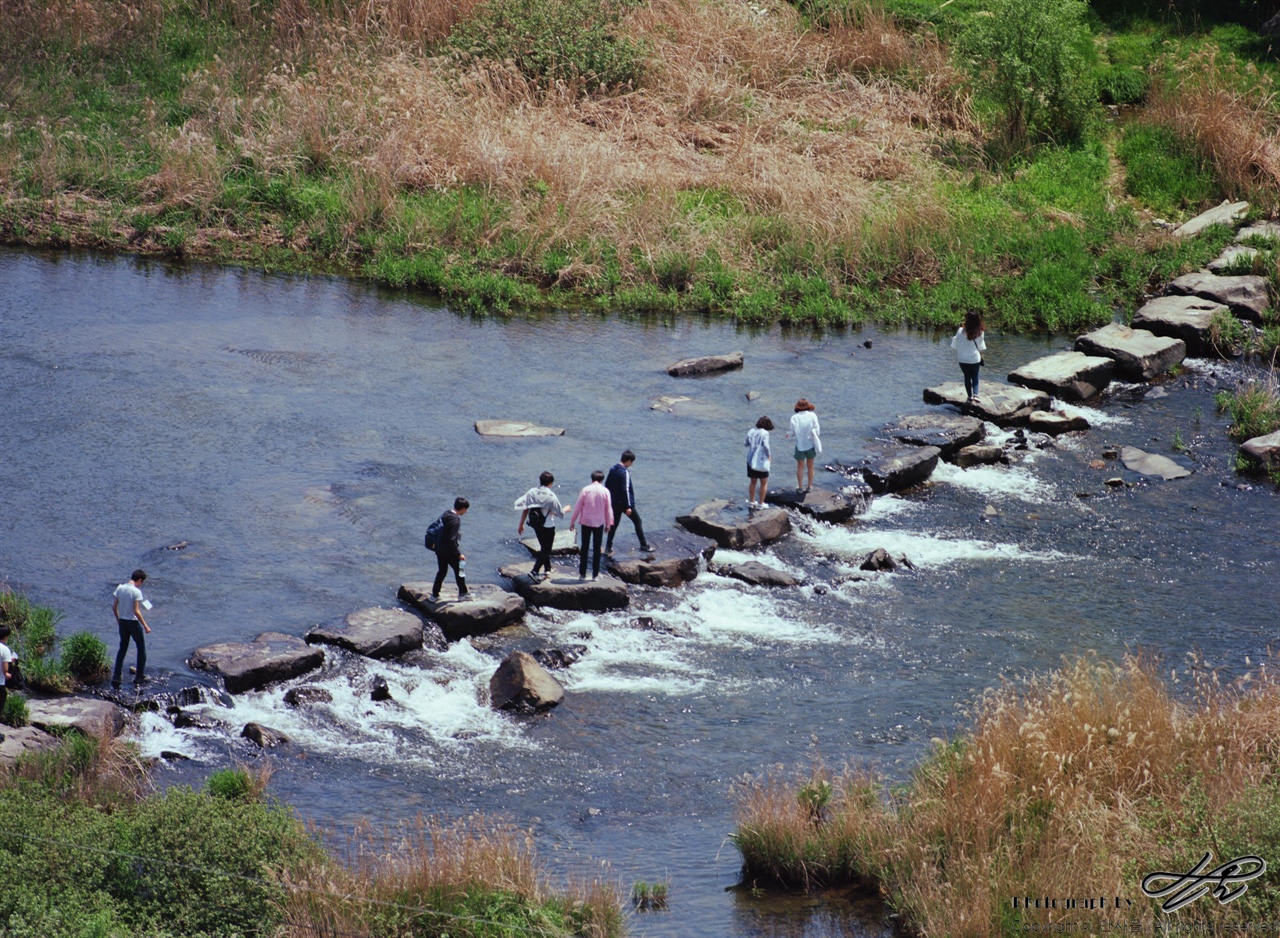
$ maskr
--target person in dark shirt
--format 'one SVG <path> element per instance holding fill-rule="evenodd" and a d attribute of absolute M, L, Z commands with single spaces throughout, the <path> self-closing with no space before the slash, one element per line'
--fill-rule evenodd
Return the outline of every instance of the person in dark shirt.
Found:
<path fill-rule="evenodd" d="M 650 552 L 643 529 L 641 518 L 635 505 L 634 490 L 629 470 L 636 458 L 634 453 L 628 449 L 621 454 L 620 461 L 611 468 L 605 481 L 605 486 L 610 493 L 614 519 L 612 524 L 609 528 L 606 543 L 606 554 L 612 555 L 615 534 L 623 516 L 630 518 L 634 526 L 641 551 Z"/>
<path fill-rule="evenodd" d="M 459 599 L 465 598 L 468 594 L 464 573 L 466 556 L 460 550 L 460 534 L 461 518 L 469 510 L 469 500 L 464 497 L 455 498 L 454 507 L 440 515 L 443 525 L 443 529 L 435 550 L 438 566 L 438 570 L 434 581 L 431 599 L 437 602 L 440 598 L 440 591 L 449 568 L 453 570 L 458 590 Z"/>

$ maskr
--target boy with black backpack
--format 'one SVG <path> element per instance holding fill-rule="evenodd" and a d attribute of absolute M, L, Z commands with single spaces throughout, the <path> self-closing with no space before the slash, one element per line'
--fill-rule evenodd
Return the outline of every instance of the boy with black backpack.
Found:
<path fill-rule="evenodd" d="M 467 597 L 469 592 L 465 580 L 465 556 L 460 549 L 460 528 L 461 518 L 469 508 L 469 500 L 464 497 L 456 497 L 452 509 L 446 511 L 428 527 L 424 541 L 426 548 L 436 554 L 438 566 L 431 597 L 433 601 L 439 601 L 441 588 L 449 568 L 453 568 L 459 599 Z"/>

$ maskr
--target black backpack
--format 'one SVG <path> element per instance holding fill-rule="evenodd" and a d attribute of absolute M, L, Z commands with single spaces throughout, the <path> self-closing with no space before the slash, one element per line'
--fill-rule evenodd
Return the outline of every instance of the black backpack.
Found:
<path fill-rule="evenodd" d="M 424 545 L 427 550 L 434 552 L 439 549 L 441 537 L 444 530 L 443 515 L 430 524 L 426 530 L 424 538 Z"/>

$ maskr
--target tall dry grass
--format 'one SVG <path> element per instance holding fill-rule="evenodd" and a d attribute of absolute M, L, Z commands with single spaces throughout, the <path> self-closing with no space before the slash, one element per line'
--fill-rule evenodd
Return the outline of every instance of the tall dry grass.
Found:
<path fill-rule="evenodd" d="M 1168 130 L 1211 164 L 1227 193 L 1249 200 L 1270 212 L 1280 206 L 1280 113 L 1275 107 L 1276 93 L 1273 77 L 1229 54 L 1223 55 L 1215 45 L 1182 58 L 1165 57 L 1156 65 L 1156 75 L 1143 118 Z"/>
<path fill-rule="evenodd" d="M 975 705 L 972 729 L 950 745 L 942 745 L 889 800 L 866 774 L 832 777 L 823 771 L 800 781 L 775 777 L 739 787 L 737 835 L 746 877 L 801 885 L 863 878 L 877 885 L 912 929 L 923 935 L 985 936 L 1009 933 L 1028 924 L 1083 920 L 1089 929 L 1154 928 L 1163 914 L 1139 890 L 1143 875 L 1159 870 L 1189 870 L 1206 849 L 1223 862 L 1246 853 L 1264 855 L 1280 843 L 1280 795 L 1273 768 L 1280 751 L 1280 682 L 1265 665 L 1235 685 L 1223 686 L 1211 671 L 1194 667 L 1184 675 L 1194 686 L 1189 700 L 1175 690 L 1153 660 L 1129 656 L 1117 665 L 1080 658 L 1049 674 L 990 691 Z M 1251 897 L 1226 907 L 1207 900 L 1181 910 L 1178 921 L 1217 934 L 1275 911 L 1277 891 L 1260 880 L 1250 887 Z M 1104 896 L 1132 899 L 1133 906 L 1084 911 L 1013 910 L 1014 896 L 1073 898 Z M 817 821 L 797 792 L 831 784 L 831 801 Z"/>

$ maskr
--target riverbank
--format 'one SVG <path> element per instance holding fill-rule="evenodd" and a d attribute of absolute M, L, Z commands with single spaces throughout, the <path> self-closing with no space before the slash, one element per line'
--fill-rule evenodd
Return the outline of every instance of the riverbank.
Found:
<path fill-rule="evenodd" d="M 135 4 L 9 5 L 0 24 L 17 53 L 0 64 L 5 109 L 0 145 L 0 239 L 12 243 L 158 254 L 281 270 L 326 271 L 430 291 L 472 310 L 595 304 L 612 309 L 713 313 L 750 321 L 895 322 L 942 328 L 975 307 L 998 329 L 1073 331 L 1110 320 L 1114 305 L 1131 310 L 1145 291 L 1216 256 L 1220 236 L 1177 241 L 1156 220 L 1176 221 L 1243 187 L 1266 214 L 1274 191 L 1264 172 L 1235 177 L 1167 126 L 1192 114 L 1175 95 L 1130 129 L 1109 124 L 1096 104 L 1081 138 L 1001 155 L 999 109 L 963 70 L 953 44 L 975 12 L 974 4 L 848 5 L 660 2 L 578 10 L 564 1 L 527 22 L 503 5 L 308 5 L 192 7 L 168 0 Z M 1084 64 L 1106 98 L 1141 101 L 1160 81 L 1160 41 L 1177 41 L 1177 53 L 1234 36 L 1143 20 Z M 504 40 L 543 27 L 573 36 L 550 66 L 514 58 Z M 1267 95 L 1261 86 L 1238 96 L 1236 114 Z M 1119 80 L 1138 71 L 1137 91 Z"/>

